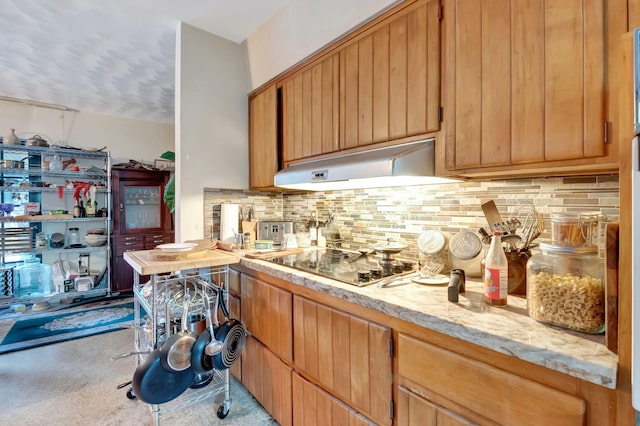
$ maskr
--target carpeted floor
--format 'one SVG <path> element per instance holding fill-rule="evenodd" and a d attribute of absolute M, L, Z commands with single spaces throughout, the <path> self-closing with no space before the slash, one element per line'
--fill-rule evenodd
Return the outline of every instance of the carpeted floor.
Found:
<path fill-rule="evenodd" d="M 110 357 L 133 350 L 133 330 L 125 329 L 112 332 L 0 355 L 0 394 L 2 398 L 0 413 L 0 424 L 9 424 L 34 426 L 55 425 L 74 426 L 95 425 L 116 426 L 125 425 L 146 426 L 154 424 L 150 406 L 139 401 L 127 399 L 126 394 L 129 386 L 117 390 L 118 385 L 131 379 L 137 363 L 135 356 L 113 360 Z M 232 379 L 231 386 L 231 396 L 232 400 L 228 417 L 220 421 L 215 415 L 219 404 L 211 398 L 199 402 L 189 407 L 161 417 L 161 425 L 175 426 L 190 425 L 238 425 L 273 425 L 277 424 L 239 383 Z"/>

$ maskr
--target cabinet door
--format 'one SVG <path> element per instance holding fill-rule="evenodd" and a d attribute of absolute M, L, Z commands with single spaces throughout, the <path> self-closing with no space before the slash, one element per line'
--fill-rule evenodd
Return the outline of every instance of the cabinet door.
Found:
<path fill-rule="evenodd" d="M 169 177 L 169 172 L 113 169 L 112 174 L 112 182 L 114 202 L 113 229 L 114 235 L 152 234 L 157 235 L 171 232 L 173 228 L 171 214 L 164 200 L 164 189 Z"/>
<path fill-rule="evenodd" d="M 291 293 L 277 288 L 257 279 L 241 274 L 241 305 L 242 321 L 252 335 L 282 359 L 288 362 L 292 361 L 292 297 Z"/>
<path fill-rule="evenodd" d="M 346 46 L 340 52 L 341 100 L 341 149 L 345 149 L 439 131 L 440 84 L 440 2 L 436 0 L 421 0 L 401 11 Z"/>
<path fill-rule="evenodd" d="M 242 383 L 247 389 L 273 417 L 277 420 L 280 425 L 286 426 L 292 424 L 292 404 L 291 369 L 270 351 L 251 336 L 248 335 L 242 357 Z"/>
<path fill-rule="evenodd" d="M 144 236 L 140 235 L 132 235 L 130 236 L 114 236 L 112 239 L 112 245 L 113 253 L 111 261 L 111 288 L 113 292 L 131 292 L 133 289 L 133 276 L 134 272 L 132 267 L 124 260 L 123 256 L 124 252 L 129 251 L 144 250 Z M 145 276 L 140 276 L 140 282 L 143 283 L 149 278 Z"/>
<path fill-rule="evenodd" d="M 376 424 L 371 421 L 315 385 L 304 379 L 296 373 L 292 373 L 293 417 L 293 424 L 298 425 L 331 426 L 341 426 L 345 425 L 356 426 L 372 426 Z"/>
<path fill-rule="evenodd" d="M 277 112 L 277 92 L 274 84 L 249 99 L 249 176 L 251 188 L 269 188 L 274 186 L 274 176 L 278 169 L 278 165 Z"/>
<path fill-rule="evenodd" d="M 300 370 L 311 377 L 343 401 L 379 424 L 384 425 L 391 424 L 390 412 L 392 396 L 392 365 L 390 351 L 391 332 L 388 328 L 294 295 L 293 302 L 294 364 Z"/>
<path fill-rule="evenodd" d="M 605 62 L 604 53 L 604 2 L 584 2 L 580 0 L 481 0 L 477 1 L 449 0 L 445 9 L 445 20 L 449 22 L 446 39 L 447 95 L 445 108 L 446 136 L 446 165 L 449 170 L 517 165 L 585 159 L 605 156 L 604 131 Z"/>
<path fill-rule="evenodd" d="M 408 426 L 420 424 L 426 426 L 467 426 L 477 424 L 445 408 L 430 402 L 402 386 L 398 386 L 397 426 Z"/>
<path fill-rule="evenodd" d="M 322 154 L 330 153 L 339 150 L 338 136 L 339 122 L 339 54 L 334 54 L 314 65 L 298 73 L 283 84 L 282 95 L 283 151 L 284 163 Z"/>
<path fill-rule="evenodd" d="M 466 410 L 488 420 L 501 424 L 536 425 L 548 424 L 585 425 L 586 405 L 584 400 L 492 366 L 399 333 L 397 347 L 398 375 Z M 531 407 L 536 407 L 534 415 Z"/>

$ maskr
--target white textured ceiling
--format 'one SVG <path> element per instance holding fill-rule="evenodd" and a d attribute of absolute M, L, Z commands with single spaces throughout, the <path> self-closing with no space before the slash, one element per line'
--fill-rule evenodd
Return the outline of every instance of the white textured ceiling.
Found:
<path fill-rule="evenodd" d="M 286 0 L 0 0 L 0 96 L 61 105 L 74 109 L 158 122 L 172 123 L 174 119 L 175 32 L 177 24 L 181 21 L 238 43 L 242 41 L 282 6 Z"/>

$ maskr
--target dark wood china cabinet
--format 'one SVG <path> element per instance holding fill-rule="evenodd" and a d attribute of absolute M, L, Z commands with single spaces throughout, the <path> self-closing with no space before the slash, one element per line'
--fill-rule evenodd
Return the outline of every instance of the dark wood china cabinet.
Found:
<path fill-rule="evenodd" d="M 113 211 L 113 224 L 112 241 L 113 253 L 111 261 L 112 273 L 112 292 L 132 292 L 133 280 L 133 270 L 123 258 L 123 253 L 127 251 L 154 249 L 159 244 L 174 242 L 174 231 L 172 217 L 168 207 L 163 200 L 165 186 L 171 174 L 167 171 L 162 171 L 138 169 L 122 169 L 114 167 L 112 171 Z"/>

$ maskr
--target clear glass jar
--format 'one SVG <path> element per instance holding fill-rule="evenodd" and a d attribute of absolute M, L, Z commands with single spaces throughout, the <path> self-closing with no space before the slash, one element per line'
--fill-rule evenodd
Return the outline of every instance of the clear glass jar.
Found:
<path fill-rule="evenodd" d="M 605 324 L 605 304 L 603 280 L 604 262 L 599 258 L 596 246 L 584 246 L 578 247 L 559 244 L 540 243 L 541 253 L 533 255 L 527 263 L 527 307 L 529 316 L 538 321 L 588 333 L 603 333 Z"/>
<path fill-rule="evenodd" d="M 551 243 L 576 246 L 589 246 L 598 245 L 599 237 L 599 224 L 602 220 L 602 214 L 599 212 L 568 212 L 566 213 L 552 213 L 550 217 L 551 225 Z"/>
<path fill-rule="evenodd" d="M 420 257 L 421 264 L 443 265 L 439 273 L 448 273 L 451 269 L 450 263 L 449 246 L 450 234 L 436 230 L 427 230 L 420 235 L 417 241 Z"/>
<path fill-rule="evenodd" d="M 71 247 L 76 247 L 81 245 L 80 237 L 79 232 L 79 228 L 75 227 L 72 227 L 68 228 L 68 245 Z"/>
<path fill-rule="evenodd" d="M 480 237 L 474 232 L 467 231 L 460 232 L 452 236 L 449 242 L 450 262 L 451 269 L 464 269 L 466 277 L 482 277 L 481 263 L 485 256 L 485 248 Z"/>

